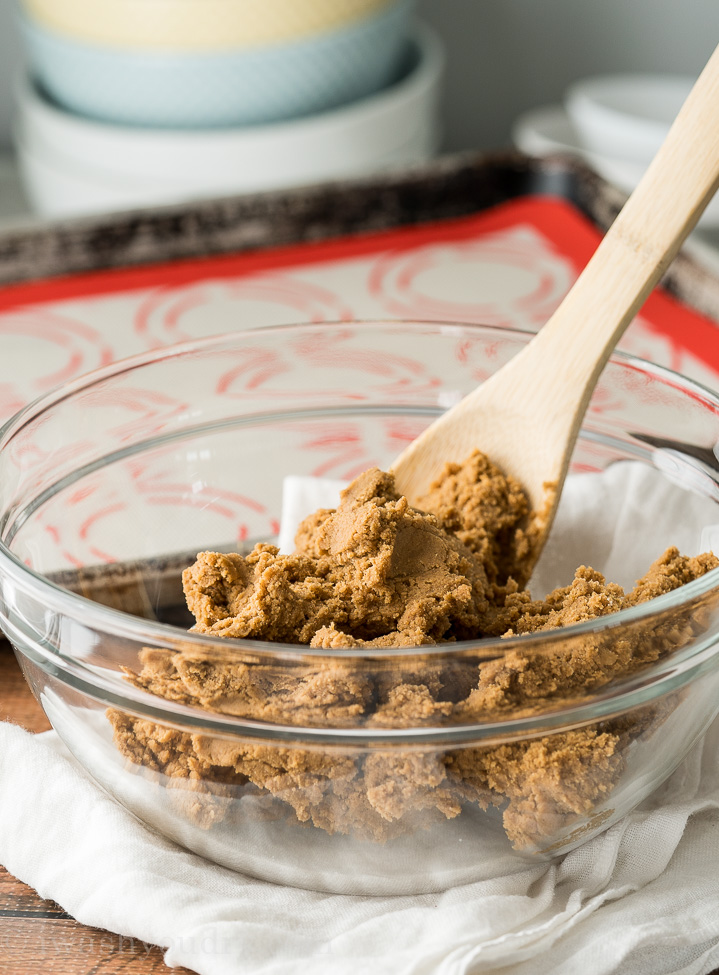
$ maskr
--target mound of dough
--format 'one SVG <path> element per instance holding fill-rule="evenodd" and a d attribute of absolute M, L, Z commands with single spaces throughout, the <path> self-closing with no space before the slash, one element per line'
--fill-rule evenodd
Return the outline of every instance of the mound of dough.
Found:
<path fill-rule="evenodd" d="M 700 603 L 618 632 L 572 635 L 538 651 L 514 642 L 504 655 L 486 659 L 481 652 L 448 658 L 421 650 L 443 642 L 535 633 L 601 617 L 669 592 L 719 566 L 711 553 L 689 558 L 669 548 L 628 594 L 590 567 L 580 566 L 569 584 L 536 601 L 524 588 L 532 551 L 532 516 L 520 486 L 476 451 L 461 465 L 450 465 L 415 509 L 396 492 L 392 475 L 374 469 L 361 474 L 342 494 L 338 509 L 317 511 L 299 526 L 294 554 L 284 556 L 273 546 L 257 545 L 249 555 L 203 552 L 182 576 L 187 602 L 196 620 L 195 631 L 216 636 L 308 645 L 308 654 L 276 664 L 229 643 L 227 653 L 146 648 L 140 672 L 126 672 L 133 684 L 166 699 L 249 719 L 294 726 L 404 728 L 541 714 L 637 671 L 686 644 L 701 632 L 710 609 Z M 625 716 L 582 728 L 489 746 L 423 752 L 388 749 L 327 751 L 222 741 L 172 730 L 115 711 L 110 713 L 119 749 L 132 761 L 186 782 L 192 794 L 187 809 L 202 809 L 195 821 L 212 826 L 212 796 L 250 787 L 282 801 L 298 819 L 322 829 L 382 841 L 460 814 L 467 804 L 502 806 L 506 832 L 517 848 L 544 847 L 575 824 L 580 831 L 614 787 L 625 767 L 628 746 L 652 734 L 677 701 L 666 699 Z M 418 654 L 381 655 L 366 666 L 340 652 L 347 647 L 415 647 Z M 337 656 L 310 656 L 312 648 L 338 649 Z"/>

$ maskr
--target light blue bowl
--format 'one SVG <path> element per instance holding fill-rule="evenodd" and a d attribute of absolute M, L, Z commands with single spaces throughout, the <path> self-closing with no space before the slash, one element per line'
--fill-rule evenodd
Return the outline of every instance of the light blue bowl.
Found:
<path fill-rule="evenodd" d="M 20 22 L 31 71 L 50 96 L 71 111 L 110 122 L 159 127 L 212 127 L 271 122 L 317 113 L 366 97 L 391 83 L 399 71 L 415 0 L 397 0 L 378 14 L 343 28 L 299 41 L 236 51 L 204 54 L 131 52 L 69 40 L 23 16 Z"/>

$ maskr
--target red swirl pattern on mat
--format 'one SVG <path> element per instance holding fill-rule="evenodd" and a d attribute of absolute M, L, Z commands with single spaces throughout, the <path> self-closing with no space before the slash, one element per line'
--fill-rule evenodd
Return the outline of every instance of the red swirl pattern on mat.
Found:
<path fill-rule="evenodd" d="M 187 404 L 155 389 L 109 387 L 102 383 L 85 391 L 82 408 L 82 416 L 91 418 L 84 431 L 85 437 L 70 444 L 63 444 L 52 413 L 39 419 L 29 433 L 26 427 L 14 438 L 9 447 L 9 455 L 18 469 L 51 468 L 58 473 L 77 459 L 84 463 L 111 444 L 116 448 L 136 436 L 150 437 L 161 433 L 179 415 L 187 409 Z"/>
<path fill-rule="evenodd" d="M 153 292 L 142 301 L 134 315 L 134 332 L 148 349 L 226 332 L 276 324 L 284 324 L 303 321 L 313 323 L 350 320 L 354 316 L 342 296 L 324 287 L 288 273 L 274 273 L 236 280 L 200 282 L 182 287 L 162 288 Z"/>
<path fill-rule="evenodd" d="M 548 248 L 545 240 L 533 229 L 519 227 L 477 239 L 424 247 L 416 251 L 387 252 L 379 257 L 369 273 L 368 290 L 392 316 L 425 320 L 467 322 L 532 329 L 539 328 L 557 306 L 571 284 L 575 274 L 571 263 Z"/>
<path fill-rule="evenodd" d="M 40 512 L 38 522 L 43 528 L 42 555 L 44 565 L 53 558 L 68 566 L 79 566 L 100 562 L 105 563 L 157 553 L 125 550 L 122 542 L 128 523 L 140 526 L 140 540 L 143 528 L 163 531 L 162 512 L 171 509 L 185 509 L 188 515 L 201 521 L 203 539 L 198 539 L 198 549 L 209 543 L 244 542 L 251 536 L 275 535 L 280 528 L 262 501 L 199 479 L 194 482 L 184 482 L 177 479 L 177 472 L 170 467 L 163 470 L 156 459 L 152 467 L 141 461 L 131 461 L 111 478 L 90 479 L 49 505 L 47 511 Z M 166 533 L 171 552 L 172 523 L 169 519 Z"/>
<path fill-rule="evenodd" d="M 118 445 L 140 435 L 147 437 L 160 434 L 171 424 L 173 418 L 180 416 L 188 409 L 188 403 L 157 389 L 131 388 L 107 388 L 101 386 L 89 391 L 84 400 L 88 409 L 97 410 L 104 409 L 110 411 L 106 431 L 108 438 Z"/>
<path fill-rule="evenodd" d="M 442 381 L 426 364 L 411 356 L 389 348 L 381 355 L 365 351 L 355 341 L 360 335 L 358 329 L 349 325 L 337 328 L 317 330 L 299 339 L 289 339 L 286 349 L 275 352 L 255 348 L 250 344 L 228 354 L 228 359 L 238 360 L 221 375 L 216 387 L 216 393 L 233 398 L 275 401 L 304 395 L 308 400 L 333 402 L 342 401 L 358 402 L 368 398 L 365 393 L 351 391 L 357 384 L 357 373 L 361 374 L 367 389 L 376 392 L 381 391 L 389 401 L 410 391 L 417 394 L 441 388 Z M 298 362 L 305 362 L 314 368 L 323 370 L 327 383 L 318 389 L 316 382 L 308 382 L 306 389 L 299 389 L 296 377 Z M 291 390 L 286 388 L 282 379 L 294 369 L 295 375 Z"/>
<path fill-rule="evenodd" d="M 617 346 L 619 349 L 637 357 L 663 365 L 675 371 L 681 372 L 688 361 L 688 357 L 680 342 L 674 341 L 653 331 L 649 322 L 643 315 L 638 315 Z"/>
<path fill-rule="evenodd" d="M 0 314 L 0 360 L 2 364 L 2 381 L 0 385 L 0 416 L 9 416 L 32 398 L 81 374 L 111 363 L 115 357 L 111 342 L 100 327 L 94 327 L 47 307 L 42 307 Z"/>

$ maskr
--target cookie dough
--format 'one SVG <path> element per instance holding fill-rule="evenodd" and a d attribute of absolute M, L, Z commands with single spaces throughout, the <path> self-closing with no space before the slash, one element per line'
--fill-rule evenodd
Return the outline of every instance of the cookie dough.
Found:
<path fill-rule="evenodd" d="M 415 509 L 395 489 L 392 475 L 373 469 L 359 476 L 343 493 L 337 509 L 314 512 L 298 529 L 295 553 L 283 556 L 274 546 L 258 544 L 249 555 L 205 552 L 182 575 L 187 603 L 196 620 L 194 631 L 215 636 L 308 645 L 308 654 L 284 656 L 280 666 L 230 643 L 226 653 L 146 648 L 138 672 L 127 671 L 128 680 L 155 695 L 214 712 L 287 726 L 396 728 L 500 720 L 505 716 L 537 715 L 580 699 L 605 684 L 628 676 L 687 643 L 704 625 L 701 605 L 612 633 L 568 635 L 541 649 L 514 643 L 504 656 L 485 659 L 480 644 L 448 659 L 421 649 L 443 642 L 535 633 L 601 617 L 675 589 L 719 566 L 711 553 L 688 559 L 672 548 L 666 551 L 628 593 L 588 566 L 579 567 L 571 583 L 536 601 L 525 588 L 533 543 L 529 508 L 520 486 L 477 451 L 461 465 L 450 465 Z M 251 742 L 228 742 L 166 729 L 115 711 L 110 713 L 119 749 L 132 761 L 186 782 L 194 792 L 252 788 L 281 800 L 297 819 L 325 830 L 381 841 L 459 814 L 467 804 L 501 807 L 506 833 L 518 849 L 545 845 L 595 811 L 610 794 L 624 768 L 629 745 L 653 732 L 676 702 L 664 700 L 623 717 L 566 732 L 451 750 L 348 749 L 342 752 Z M 341 652 L 352 647 L 418 647 L 417 654 L 380 655 L 365 663 Z M 338 649 L 337 656 L 311 656 L 311 648 Z M 211 805 L 203 804 L 201 821 L 212 822 Z"/>

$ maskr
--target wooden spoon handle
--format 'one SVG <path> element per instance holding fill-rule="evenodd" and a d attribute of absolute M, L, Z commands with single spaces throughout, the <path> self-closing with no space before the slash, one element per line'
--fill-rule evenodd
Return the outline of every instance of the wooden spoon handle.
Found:
<path fill-rule="evenodd" d="M 558 384 L 556 373 L 547 379 L 561 387 L 558 407 L 584 413 L 596 381 L 616 343 L 666 269 L 719 185 L 719 51 L 717 47 L 690 93 L 655 158 L 598 247 L 573 288 L 547 324 L 540 330 L 532 357 L 542 348 L 547 362 L 562 363 L 563 380 Z M 577 400 L 577 389 L 584 386 L 586 391 L 580 406 Z"/>
<path fill-rule="evenodd" d="M 576 282 L 554 314 L 529 344 L 500 370 L 439 418 L 400 454 L 393 467 L 398 488 L 412 500 L 419 498 L 447 460 L 461 462 L 474 447 L 483 450 L 497 465 L 522 483 L 541 528 L 536 553 L 549 529 L 579 429 L 598 378 L 615 345 L 695 223 L 719 184 L 719 46 L 694 86 L 659 152 Z"/>

